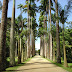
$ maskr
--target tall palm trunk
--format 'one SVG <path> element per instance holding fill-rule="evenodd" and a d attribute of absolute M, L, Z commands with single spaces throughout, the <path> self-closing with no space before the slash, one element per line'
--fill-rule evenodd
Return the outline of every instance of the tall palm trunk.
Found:
<path fill-rule="evenodd" d="M 20 65 L 21 61 L 21 51 L 22 53 L 21 48 L 22 48 L 21 45 L 22 47 L 21 42 L 21 37 L 20 36 L 23 29 L 23 25 L 22 14 L 22 8 L 20 8 L 21 13 L 20 16 L 21 19 L 20 22 L 22 25 L 22 27 L 20 33 L 19 32 L 19 28 L 18 31 L 18 35 L 19 33 L 18 40 L 18 62 Z"/>
<path fill-rule="evenodd" d="M 27 36 L 27 58 L 29 58 L 28 51 L 29 45 L 28 41 L 29 41 Z"/>
<path fill-rule="evenodd" d="M 34 53 L 34 39 L 32 27 L 32 16 L 31 18 L 31 45 L 32 45 L 31 49 L 32 53 L 32 58 L 34 56 L 33 51 Z"/>
<path fill-rule="evenodd" d="M 32 56 L 34 56 L 34 51 L 35 53 L 34 49 L 35 51 L 35 40 L 34 35 L 33 33 L 32 40 Z"/>
<path fill-rule="evenodd" d="M 44 36 L 42 34 L 42 55 L 44 58 Z"/>
<path fill-rule="evenodd" d="M 41 51 L 40 49 L 41 53 L 41 56 L 43 56 L 43 39 L 41 35 L 40 40 L 40 45 Z"/>
<path fill-rule="evenodd" d="M 42 40 L 40 36 L 40 54 L 42 57 Z"/>
<path fill-rule="evenodd" d="M 52 61 L 52 36 L 51 32 L 50 33 L 50 58 Z M 50 16 L 50 31 L 51 31 L 51 4 L 51 0 L 49 0 L 49 4 Z"/>
<path fill-rule="evenodd" d="M 35 55 L 35 37 L 34 39 L 34 57 Z"/>
<path fill-rule="evenodd" d="M 45 59 L 47 56 L 47 45 L 46 36 L 47 36 L 45 32 L 44 37 L 44 53 Z M 46 20 L 45 16 L 44 19 L 44 27 L 47 32 L 47 23 L 45 22 Z"/>
<path fill-rule="evenodd" d="M 61 63 L 61 56 L 60 49 L 60 45 L 59 32 L 59 28 L 58 15 L 58 7 L 57 0 L 55 0 L 56 10 L 56 36 L 57 48 L 57 63 Z"/>
<path fill-rule="evenodd" d="M 48 10 L 48 51 L 47 58 L 50 59 L 50 24 L 49 26 L 50 21 L 49 20 L 50 20 L 49 15 L 49 8 Z"/>
<path fill-rule="evenodd" d="M 29 38 L 27 34 L 27 57 L 28 59 L 28 54 L 29 42 L 28 44 Z M 27 24 L 27 28 L 28 30 L 28 26 Z M 28 33 L 28 32 L 27 31 L 27 33 Z"/>
<path fill-rule="evenodd" d="M 31 55 L 31 51 L 30 42 L 30 14 L 29 17 L 29 32 L 28 43 L 29 43 L 28 46 L 29 44 L 28 49 L 28 57 L 29 59 Z"/>
<path fill-rule="evenodd" d="M 55 49 L 54 40 L 54 36 L 53 38 L 53 60 L 55 63 Z"/>
<path fill-rule="evenodd" d="M 20 46 L 20 36 L 19 34 L 18 41 L 18 64 L 22 63 L 21 62 L 21 57 Z"/>
<path fill-rule="evenodd" d="M 8 4 L 8 0 L 3 0 L 2 13 L 1 25 L 0 38 L 0 71 L 5 69 L 6 67 L 6 34 L 7 22 L 7 16 Z"/>
<path fill-rule="evenodd" d="M 30 53 L 29 48 L 30 44 L 29 46 L 30 35 L 28 35 L 27 36 L 27 57 L 28 59 L 30 55 L 28 54 Z M 27 8 L 28 16 L 28 20 L 27 29 L 29 29 L 30 22 L 29 13 L 29 0 L 28 1 L 28 10 Z M 28 33 L 29 34 L 29 30 Z"/>
<path fill-rule="evenodd" d="M 17 57 L 17 49 L 18 45 L 17 47 L 17 42 L 16 40 L 15 51 L 15 57 Z"/>
<path fill-rule="evenodd" d="M 44 58 L 45 56 L 45 37 L 46 37 L 44 32 L 43 36 L 44 38 Z M 45 11 L 44 13 L 44 25 L 43 26 L 45 30 Z"/>
<path fill-rule="evenodd" d="M 27 44 L 25 39 L 25 60 L 27 60 Z"/>
<path fill-rule="evenodd" d="M 32 57 L 32 16 L 31 18 L 31 22 L 30 25 L 31 23 L 30 34 L 30 57 Z"/>
<path fill-rule="evenodd" d="M 63 43 L 64 55 L 64 67 L 68 67 L 66 55 L 65 43 L 64 34 L 64 23 L 63 26 Z"/>
<path fill-rule="evenodd" d="M 45 58 L 47 58 L 47 54 L 48 50 L 47 47 L 48 49 L 47 44 L 47 40 L 45 39 Z M 46 32 L 47 30 L 47 22 L 46 23 L 45 26 Z M 46 22 L 47 21 L 47 15 L 46 14 Z M 47 10 L 47 5 L 46 7 L 46 12 Z M 46 37 L 45 38 L 47 37 L 47 34 L 45 34 Z"/>
<path fill-rule="evenodd" d="M 22 50 L 22 39 L 20 37 L 20 56 L 21 56 Z M 21 58 L 21 57 L 20 57 L 20 58 Z"/>
<path fill-rule="evenodd" d="M 22 46 L 21 51 L 22 51 L 21 56 L 21 62 L 24 62 L 24 53 L 23 44 L 23 40 L 21 46 L 22 44 L 21 48 Z"/>
<path fill-rule="evenodd" d="M 14 31 L 15 19 L 15 0 L 13 0 L 13 9 L 11 22 L 11 26 L 10 37 L 10 66 L 14 66 L 15 64 L 15 49 L 14 45 L 15 47 L 14 42 Z"/>
<path fill-rule="evenodd" d="M 27 60 L 27 38 L 26 36 L 24 47 L 24 61 Z"/>

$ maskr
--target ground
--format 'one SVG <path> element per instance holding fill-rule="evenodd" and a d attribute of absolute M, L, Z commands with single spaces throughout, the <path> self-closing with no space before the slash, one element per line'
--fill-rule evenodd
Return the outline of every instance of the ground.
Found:
<path fill-rule="evenodd" d="M 47 60 L 38 55 L 35 56 L 35 57 L 30 60 L 30 61 L 25 64 L 23 64 L 25 65 L 20 67 L 14 72 L 69 72 L 65 70 L 60 67 L 59 67 L 54 64 L 53 64 Z"/>

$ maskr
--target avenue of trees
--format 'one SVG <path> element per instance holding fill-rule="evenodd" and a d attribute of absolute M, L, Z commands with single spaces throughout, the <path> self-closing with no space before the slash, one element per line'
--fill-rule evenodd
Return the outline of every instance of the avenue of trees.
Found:
<path fill-rule="evenodd" d="M 41 54 L 40 55 L 55 62 L 60 63 L 61 63 L 61 57 L 64 61 L 64 67 L 68 67 L 68 62 L 72 62 L 72 22 L 67 22 L 67 20 L 71 12 L 72 4 L 72 0 L 68 0 L 67 5 L 64 6 L 64 9 L 57 0 L 24 0 L 26 1 L 26 5 L 20 4 L 19 6 L 18 4 L 18 9 L 20 9 L 20 14 L 16 19 L 15 14 L 15 8 L 16 0 L 11 0 L 13 1 L 12 16 L 11 18 L 7 17 L 8 11 L 8 6 L 9 0 L 3 0 L 3 5 L 0 0 L 0 12 L 2 12 L 2 15 L 0 23 L 0 71 L 5 70 L 7 66 L 8 62 L 7 63 L 7 58 L 9 58 L 10 59 L 9 64 L 9 66 L 15 66 L 16 64 L 15 60 L 16 56 L 18 60 L 18 64 L 19 64 L 32 57 L 35 56 L 35 41 L 37 37 L 40 37 L 40 51 L 37 51 Z M 36 14 L 37 12 L 40 13 L 39 20 L 39 24 L 37 24 L 36 19 Z M 36 1 L 38 1 L 40 2 L 40 6 L 38 7 L 37 8 Z M 23 13 L 27 13 L 28 16 L 23 18 Z M 68 24 L 68 27 L 66 27 L 66 24 Z"/>
<path fill-rule="evenodd" d="M 67 6 L 66 4 L 64 8 L 61 7 L 61 6 L 58 2 L 57 0 L 41 0 L 41 5 L 39 7 L 40 12 L 39 23 L 39 29 L 40 45 L 40 55 L 44 57 L 54 61 L 54 62 L 61 63 L 61 56 L 64 60 L 64 67 L 68 67 L 67 61 L 68 62 L 72 62 L 71 57 L 72 59 L 72 44 L 71 39 L 72 41 L 72 34 L 71 36 L 72 32 L 72 29 L 69 27 L 67 28 L 65 24 L 67 20 L 69 15 L 71 12 L 72 4 L 71 6 L 72 2 L 71 0 L 68 1 Z M 69 26 L 71 26 L 71 23 L 68 24 L 70 24 Z M 62 25 L 62 26 L 60 25 L 61 23 Z M 71 41 L 68 41 L 69 40 Z"/>

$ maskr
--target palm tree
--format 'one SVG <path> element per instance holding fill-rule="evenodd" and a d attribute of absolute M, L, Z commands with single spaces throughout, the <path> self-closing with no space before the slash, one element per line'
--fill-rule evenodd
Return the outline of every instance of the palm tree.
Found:
<path fill-rule="evenodd" d="M 14 47 L 15 49 L 14 45 L 15 47 L 14 43 L 15 45 L 14 40 L 14 31 L 15 19 L 15 0 L 13 0 L 13 9 L 11 22 L 11 26 L 10 37 L 10 66 L 14 66 L 15 64 L 15 50 Z"/>
<path fill-rule="evenodd" d="M 43 56 L 43 38 L 42 40 L 43 34 L 42 35 L 43 27 L 43 22 L 42 24 L 43 19 L 43 15 L 41 15 L 42 11 L 40 14 L 39 21 L 39 27 L 38 32 L 39 30 L 38 35 L 40 38 L 40 55 Z"/>
<path fill-rule="evenodd" d="M 53 61 L 55 62 L 56 61 L 55 58 L 55 46 L 56 34 L 56 26 L 54 25 L 52 25 L 51 34 L 52 32 L 53 40 Z"/>
<path fill-rule="evenodd" d="M 48 43 L 45 41 L 45 45 L 48 44 L 48 49 L 47 49 L 47 47 L 44 47 L 45 48 L 45 55 L 48 58 L 51 57 L 50 55 L 52 55 L 52 37 L 50 38 L 51 34 L 50 34 L 50 29 L 49 28 L 52 27 L 49 25 L 49 20 L 51 19 L 49 18 L 49 11 L 51 11 L 51 10 L 49 10 L 49 6 L 48 3 L 49 3 L 49 0 L 41 0 L 41 3 L 42 5 L 40 6 L 41 9 L 39 9 L 46 13 L 46 14 L 48 14 L 48 37 L 49 39 L 48 39 Z M 54 5 L 52 4 L 52 0 L 50 0 L 50 2 L 51 4 L 50 4 L 51 6 L 50 7 L 52 10 L 54 10 L 52 6 Z M 47 52 L 46 50 L 48 50 Z M 46 36 L 47 37 L 47 35 Z M 48 53 L 46 54 L 46 53 Z M 50 40 L 51 39 L 51 40 Z M 50 44 L 51 44 L 51 45 Z M 51 48 L 50 48 L 51 47 Z M 50 50 L 51 49 L 51 50 Z M 47 55 L 47 56 L 46 55 Z"/>
<path fill-rule="evenodd" d="M 61 56 L 60 49 L 60 45 L 59 32 L 59 26 L 58 13 L 58 5 L 57 0 L 55 0 L 56 12 L 56 35 L 57 47 L 57 63 L 61 63 Z"/>
<path fill-rule="evenodd" d="M 27 38 L 28 36 L 27 41 L 27 57 L 29 58 L 31 56 L 32 46 L 31 44 L 33 43 L 30 44 L 30 42 L 32 42 L 31 36 L 33 35 L 29 33 L 32 33 L 31 29 L 30 28 L 32 21 L 32 15 L 35 15 L 30 12 L 34 12 L 33 11 L 34 8 L 30 6 L 35 6 L 33 5 L 35 4 L 31 5 L 32 2 L 33 4 L 35 0 L 30 0 L 30 3 L 29 0 L 27 0 L 28 2 L 27 6 L 28 18 L 28 23 L 27 27 L 28 31 L 29 34 L 28 34 Z M 29 30 L 30 30 L 30 31 L 29 32 Z"/>
<path fill-rule="evenodd" d="M 31 29 L 30 27 L 31 33 L 31 39 L 30 37 L 31 43 L 31 49 L 32 57 L 33 57 L 35 53 L 33 52 L 35 52 L 34 49 L 35 51 L 34 44 L 34 36 L 32 27 L 33 25 L 33 19 L 35 19 L 36 13 L 34 12 L 37 12 L 36 5 L 34 2 L 34 0 L 33 0 L 31 5 L 30 6 L 30 11 L 31 23 L 30 22 L 31 26 Z"/>
<path fill-rule="evenodd" d="M 17 46 L 18 42 L 16 39 L 15 48 L 16 46 L 15 51 L 15 57 L 17 57 L 17 50 L 18 44 Z"/>
<path fill-rule="evenodd" d="M 18 32 L 19 36 L 18 37 L 18 63 L 21 63 L 21 53 L 22 45 L 21 36 L 20 36 L 23 30 L 23 19 L 22 15 L 23 11 L 21 11 L 25 8 L 24 7 L 21 3 L 19 6 L 18 4 L 18 10 L 20 8 L 21 13 L 20 14 L 18 18 L 19 25 Z M 21 27 L 21 31 L 20 29 Z M 22 59 L 22 61 L 23 61 L 23 60 Z"/>
<path fill-rule="evenodd" d="M 21 63 L 21 49 L 22 47 L 21 44 L 22 46 L 21 42 L 22 44 L 21 40 L 21 36 L 20 36 L 23 30 L 23 24 L 22 19 L 22 15 L 20 13 L 20 17 L 19 15 L 18 20 L 19 25 L 18 32 L 18 36 L 19 34 L 18 39 L 18 63 Z M 21 29 L 21 30 L 20 31 L 20 29 Z"/>
<path fill-rule="evenodd" d="M 7 22 L 7 16 L 8 4 L 8 0 L 3 0 L 2 15 L 1 23 L 1 27 L 0 38 L 0 71 L 4 70 L 6 67 L 6 34 Z"/>
<path fill-rule="evenodd" d="M 65 43 L 64 32 L 64 23 L 63 25 L 63 31 L 62 29 L 63 35 L 63 43 L 64 55 L 64 67 L 68 67 L 66 54 Z"/>
<path fill-rule="evenodd" d="M 56 22 L 56 14 L 54 13 L 55 14 L 51 14 L 52 18 L 52 24 L 53 22 L 52 26 L 51 31 L 53 39 L 53 60 L 55 63 L 55 47 L 56 35 L 56 26 L 54 25 Z"/>
<path fill-rule="evenodd" d="M 26 52 L 27 53 L 27 58 L 31 57 L 29 56 L 30 54 L 29 54 L 29 46 L 30 44 L 29 44 L 29 40 L 31 39 L 29 38 L 29 28 L 30 26 L 29 25 L 30 25 L 30 17 L 29 17 L 29 0 L 26 0 L 27 1 L 27 4 L 23 6 L 22 4 L 18 5 L 18 8 L 20 8 L 21 11 L 22 11 L 21 9 L 23 9 L 23 12 L 27 12 L 28 13 L 28 18 L 27 21 L 28 23 L 27 23 L 27 44 L 26 44 L 27 46 L 26 47 L 28 48 L 26 49 L 27 52 Z M 19 49 L 20 47 L 19 46 L 21 46 L 18 44 L 18 50 L 19 50 L 18 52 L 19 53 L 18 55 L 19 55 L 19 64 L 21 60 L 20 49 Z M 22 13 L 21 13 L 22 14 Z M 20 36 L 19 36 L 20 37 Z M 19 42 L 18 42 L 19 43 Z"/>
<path fill-rule="evenodd" d="M 64 56 L 64 67 L 68 67 L 66 55 L 65 43 L 64 32 L 64 24 L 66 21 L 68 16 L 65 15 L 65 13 L 69 13 L 67 11 L 69 10 L 62 10 L 60 14 L 61 18 L 60 21 L 63 25 L 63 31 L 62 29 L 63 37 L 63 44 Z"/>
<path fill-rule="evenodd" d="M 63 35 L 63 43 L 64 55 L 64 66 L 67 67 L 68 67 L 66 56 L 65 41 L 64 36 L 64 23 L 66 22 L 67 18 L 68 17 L 71 10 L 71 8 L 72 0 L 69 0 L 67 4 L 64 8 L 65 9 L 61 9 L 61 7 L 59 11 L 60 15 L 60 21 L 63 25 L 63 33 L 62 31 Z M 55 0 L 56 8 L 56 29 L 57 27 L 56 32 L 57 34 L 55 35 L 59 36 L 59 29 L 58 16 L 58 8 L 59 10 L 57 0 Z M 60 45 L 59 41 L 59 37 L 57 37 L 57 62 L 60 63 L 61 63 L 60 48 L 60 46 L 58 45 Z"/>
<path fill-rule="evenodd" d="M 50 33 L 50 58 L 52 61 L 52 36 L 51 32 Z M 50 16 L 50 31 L 51 31 L 51 4 L 51 0 L 49 0 L 49 4 Z"/>
<path fill-rule="evenodd" d="M 27 39 L 27 58 L 31 57 L 28 55 L 30 55 L 29 52 L 29 39 L 30 41 L 29 37 L 30 37 L 28 34 Z M 28 0 L 27 9 L 28 16 L 28 20 L 27 29 L 29 29 L 30 22 L 29 15 L 29 0 Z M 27 33 L 29 33 L 28 31 Z"/>
<path fill-rule="evenodd" d="M 44 21 L 43 19 L 44 25 L 43 24 L 44 31 L 46 31 L 47 27 L 46 18 L 46 16 L 45 16 L 47 12 L 47 8 L 48 4 L 47 6 L 48 0 L 41 0 L 41 6 L 39 6 L 40 11 L 42 11 L 42 15 L 44 15 Z M 42 56 L 47 57 L 47 50 L 46 52 L 47 48 L 46 43 L 47 45 L 46 36 L 47 36 L 45 32 L 44 32 L 43 36 L 44 38 L 44 48 L 42 49 L 41 47 L 41 52 L 43 49 L 43 53 L 44 55 Z"/>
<path fill-rule="evenodd" d="M 40 45 L 41 50 L 40 53 L 41 51 L 41 56 L 45 57 L 45 50 L 44 45 L 45 47 L 44 43 L 45 45 L 45 31 L 46 33 L 45 26 L 46 24 L 45 19 L 45 15 L 42 14 L 44 13 L 43 10 L 40 14 L 39 21 L 39 35 L 41 40 Z"/>
<path fill-rule="evenodd" d="M 36 0 L 29 0 L 31 1 L 27 0 L 26 0 L 27 2 L 27 3 L 24 7 L 23 11 L 27 12 L 28 14 L 28 18 L 27 31 L 28 34 L 27 35 L 28 39 L 27 37 L 27 58 L 31 57 L 31 52 L 32 54 L 31 50 L 32 52 L 32 44 L 31 46 L 32 42 L 32 36 L 31 38 L 32 34 L 32 31 L 30 27 L 31 27 L 32 21 L 32 17 L 34 17 L 34 15 L 35 11 L 33 10 L 37 10 L 35 9 L 36 5 L 35 7 L 36 4 L 33 2 Z M 32 13 L 33 12 L 33 15 Z"/>
<path fill-rule="evenodd" d="M 37 27 L 38 26 L 36 22 L 36 19 L 34 18 L 32 18 L 32 56 L 36 55 L 35 54 L 35 42 L 37 34 L 36 26 Z"/>
<path fill-rule="evenodd" d="M 47 54 L 47 58 L 50 59 L 50 36 L 49 36 L 50 35 L 49 33 L 51 32 L 49 32 L 50 25 L 49 25 L 50 21 L 49 21 L 51 19 L 49 18 L 49 9 L 48 9 L 48 53 Z M 49 8 L 49 7 L 48 7 Z"/>

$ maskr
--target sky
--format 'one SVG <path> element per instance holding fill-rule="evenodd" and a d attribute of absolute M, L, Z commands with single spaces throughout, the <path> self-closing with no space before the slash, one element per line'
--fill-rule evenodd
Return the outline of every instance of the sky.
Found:
<path fill-rule="evenodd" d="M 27 0 L 16 0 L 16 6 L 15 17 L 17 18 L 20 14 L 20 9 L 17 9 L 18 5 L 21 4 L 25 5 L 25 1 Z M 13 0 L 10 0 L 9 4 L 8 5 L 8 17 L 12 17 L 12 12 Z M 40 49 L 40 38 L 37 38 L 36 42 L 35 43 L 35 47 L 37 50 Z M 66 5 L 68 0 L 59 0 L 57 1 L 61 4 L 62 8 Z M 36 15 L 36 20 L 39 25 L 38 21 L 40 14 L 38 12 Z M 72 15 L 71 13 L 68 19 L 68 21 L 71 21 L 72 17 L 71 19 Z M 23 17 L 27 17 L 27 13 L 23 13 Z M 36 5 L 39 6 L 41 4 L 38 2 L 36 2 Z M 0 0 L 2 2 L 3 4 L 3 0 Z M 0 13 L 0 17 L 1 19 L 1 15 Z"/>

